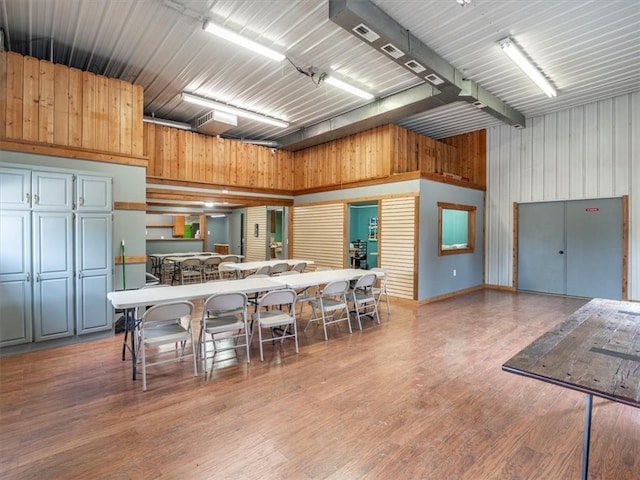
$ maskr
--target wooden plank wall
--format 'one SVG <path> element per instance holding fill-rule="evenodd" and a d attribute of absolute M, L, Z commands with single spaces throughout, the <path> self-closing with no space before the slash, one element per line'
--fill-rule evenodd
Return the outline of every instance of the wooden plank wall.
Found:
<path fill-rule="evenodd" d="M 293 187 L 294 172 L 293 153 L 240 142 L 152 124 L 144 123 L 144 153 L 149 157 L 147 176 L 173 180 L 204 183 L 216 185 L 291 191 Z"/>
<path fill-rule="evenodd" d="M 243 261 L 249 262 L 254 261 L 263 261 L 267 259 L 266 254 L 266 249 L 268 234 L 266 230 L 267 226 L 267 213 L 266 206 L 259 206 L 257 207 L 250 207 L 246 209 L 246 217 L 245 234 L 246 242 L 245 257 Z M 256 224 L 258 224 L 258 237 L 254 235 L 254 229 Z"/>
<path fill-rule="evenodd" d="M 417 256 L 416 233 L 416 197 L 411 197 L 381 199 L 381 205 L 379 231 L 379 258 L 380 266 L 386 270 L 388 275 L 387 288 L 390 296 L 411 299 L 416 299 L 416 274 Z"/>
<path fill-rule="evenodd" d="M 84 150 L 129 155 L 139 157 L 143 155 L 143 91 L 141 86 L 79 70 L 11 52 L 0 52 L 0 75 L 4 78 L 0 86 L 0 136 L 8 139 L 67 147 L 76 147 Z"/>
<path fill-rule="evenodd" d="M 451 172 L 470 179 L 470 181 L 480 185 L 486 186 L 486 130 L 479 130 L 477 131 L 442 139 L 441 142 L 446 144 L 455 148 L 457 159 L 454 165 L 450 166 Z"/>
<path fill-rule="evenodd" d="M 323 204 L 300 206 L 294 206 L 292 210 L 293 254 L 292 258 L 313 260 L 315 263 L 313 267 L 324 266 L 335 268 L 343 268 L 346 256 L 345 243 L 345 204 L 341 203 Z"/>
<path fill-rule="evenodd" d="M 415 133 L 394 125 L 386 125 L 330 142 L 298 151 L 294 153 L 295 182 L 295 191 L 331 187 L 378 179 L 383 179 L 393 175 L 414 172 L 442 175 L 449 174 L 468 179 L 470 183 L 486 186 L 485 150 L 483 140 L 485 131 L 462 135 L 441 142 Z M 470 152 L 461 153 L 460 149 L 471 148 Z"/>
<path fill-rule="evenodd" d="M 390 135 L 391 125 L 386 125 L 352 135 L 330 142 L 298 151 L 294 153 L 295 183 L 295 190 L 302 190 L 311 188 L 332 186 L 361 181 L 387 177 L 392 173 L 391 166 L 392 146 L 390 142 Z"/>

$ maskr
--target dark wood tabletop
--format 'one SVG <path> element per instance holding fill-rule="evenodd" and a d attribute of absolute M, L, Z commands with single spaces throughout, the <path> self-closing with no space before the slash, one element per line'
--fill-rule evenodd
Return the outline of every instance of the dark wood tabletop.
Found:
<path fill-rule="evenodd" d="M 501 366 L 503 370 L 533 378 L 640 408 L 640 303 L 635 303 L 601 299 L 593 299 L 561 323 L 532 343 Z"/>

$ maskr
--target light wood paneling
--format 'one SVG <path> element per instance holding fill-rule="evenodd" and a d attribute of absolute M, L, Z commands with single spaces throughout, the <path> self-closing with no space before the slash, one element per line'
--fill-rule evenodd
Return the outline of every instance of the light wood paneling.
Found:
<path fill-rule="evenodd" d="M 245 236 L 246 240 L 245 247 L 245 261 L 264 261 L 266 258 L 266 249 L 268 234 L 266 230 L 267 224 L 267 213 L 266 206 L 251 207 L 246 209 L 246 215 Z M 255 235 L 256 224 L 258 227 L 258 236 Z"/>
<path fill-rule="evenodd" d="M 415 299 L 416 281 L 415 277 L 416 273 L 417 250 L 416 239 L 416 223 L 415 218 L 417 209 L 415 197 L 402 197 L 402 198 L 381 199 L 379 235 L 379 262 L 381 267 L 386 269 L 388 274 L 388 282 L 387 286 L 389 295 L 402 298 Z"/>
<path fill-rule="evenodd" d="M 291 192 L 293 188 L 294 168 L 293 153 L 279 150 L 275 152 L 268 148 L 166 127 L 144 123 L 144 139 L 145 153 L 149 158 L 148 176 L 174 181 L 198 182 L 214 185 L 256 188 L 263 190 L 275 190 Z"/>
<path fill-rule="evenodd" d="M 10 52 L 0 52 L 0 111 L 0 136 L 7 139 L 40 144 L 76 147 L 92 152 L 102 152 L 141 157 L 143 152 L 143 139 L 142 116 L 143 96 L 142 87 L 60 65 Z"/>
<path fill-rule="evenodd" d="M 294 206 L 292 227 L 293 233 L 293 258 L 314 260 L 316 266 L 326 266 L 334 268 L 344 268 L 346 255 L 344 225 L 344 203 L 331 203 L 325 204 L 302 206 Z"/>

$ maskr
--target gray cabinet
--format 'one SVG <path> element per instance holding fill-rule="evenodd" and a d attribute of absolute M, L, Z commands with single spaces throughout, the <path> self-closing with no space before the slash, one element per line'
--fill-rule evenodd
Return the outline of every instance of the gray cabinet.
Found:
<path fill-rule="evenodd" d="M 112 212 L 112 178 L 106 177 L 83 175 L 78 175 L 76 179 L 76 211 L 81 212 Z"/>
<path fill-rule="evenodd" d="M 34 212 L 32 225 L 33 247 L 32 251 L 33 265 L 33 313 L 34 339 L 37 342 L 74 335 L 73 321 L 74 317 L 73 300 L 74 289 L 73 280 L 73 228 L 71 212 Z"/>
<path fill-rule="evenodd" d="M 76 267 L 77 271 L 76 288 L 77 333 L 81 334 L 110 329 L 112 325 L 112 317 L 111 308 L 106 299 L 106 293 L 112 290 L 112 269 L 111 265 L 112 239 L 112 214 L 80 213 L 76 215 Z"/>
<path fill-rule="evenodd" d="M 111 328 L 112 320 L 106 295 L 111 289 L 112 196 L 111 177 L 79 175 L 74 179 L 73 173 L 41 171 L 0 166 L 0 281 L 0 346 L 4 347 L 34 341 L 38 342 Z"/>
<path fill-rule="evenodd" d="M 8 346 L 32 341 L 32 307 L 31 240 L 31 212 L 27 210 L 6 210 L 0 207 L 0 264 L 0 346 Z"/>

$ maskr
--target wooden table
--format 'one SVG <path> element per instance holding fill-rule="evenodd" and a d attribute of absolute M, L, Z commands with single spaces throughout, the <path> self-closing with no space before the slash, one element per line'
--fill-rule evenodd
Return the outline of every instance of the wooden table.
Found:
<path fill-rule="evenodd" d="M 640 304 L 636 303 L 599 299 L 593 299 L 558 325 L 517 354 L 502 366 L 503 370 L 586 393 L 585 423 L 583 440 L 582 473 L 581 478 L 587 480 L 592 407 L 593 395 L 632 406 L 640 409 Z"/>
<path fill-rule="evenodd" d="M 214 294 L 241 292 L 247 294 L 275 290 L 284 288 L 283 284 L 275 282 L 270 278 L 249 278 L 245 279 L 217 281 L 195 284 L 154 288 L 144 288 L 136 290 L 116 291 L 108 293 L 107 297 L 112 304 L 114 308 L 125 310 L 125 333 L 131 333 L 131 345 L 127 345 L 125 336 L 123 347 L 122 359 L 125 360 L 125 347 L 129 349 L 132 359 L 132 366 L 133 380 L 136 379 L 137 354 L 136 339 L 136 329 L 138 321 L 135 314 L 136 308 L 151 306 L 165 302 L 200 299 L 205 299 Z"/>

